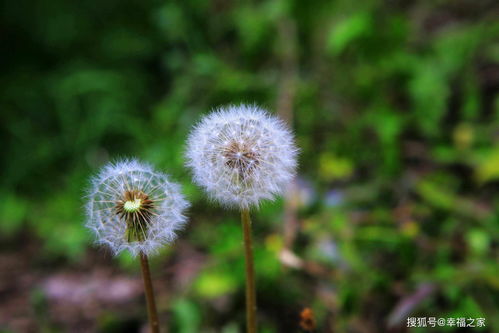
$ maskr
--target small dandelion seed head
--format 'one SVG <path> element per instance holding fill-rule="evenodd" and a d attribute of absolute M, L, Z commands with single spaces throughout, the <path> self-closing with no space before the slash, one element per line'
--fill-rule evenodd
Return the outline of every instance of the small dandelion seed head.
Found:
<path fill-rule="evenodd" d="M 108 245 L 115 254 L 128 250 L 134 256 L 142 252 L 148 255 L 155 253 L 161 246 L 172 242 L 176 237 L 176 231 L 180 230 L 187 221 L 182 212 L 188 207 L 188 203 L 183 197 L 177 184 L 170 182 L 165 174 L 155 171 L 150 165 L 134 160 L 124 160 L 119 162 L 106 165 L 97 176 L 93 177 L 86 207 L 87 213 L 87 227 L 93 231 L 97 238 L 98 243 Z"/>
<path fill-rule="evenodd" d="M 251 105 L 240 105 L 219 108 L 207 116 L 194 128 L 189 137 L 186 152 L 187 164 L 193 171 L 194 181 L 208 192 L 210 196 L 226 206 L 245 208 L 258 205 L 262 199 L 273 199 L 282 192 L 293 177 L 295 172 L 297 151 L 292 134 L 285 124 L 277 118 L 270 115 L 259 107 Z"/>

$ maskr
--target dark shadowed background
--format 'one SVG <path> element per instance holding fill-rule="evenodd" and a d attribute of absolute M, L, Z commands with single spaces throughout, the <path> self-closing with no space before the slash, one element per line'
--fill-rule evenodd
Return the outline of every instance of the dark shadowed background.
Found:
<path fill-rule="evenodd" d="M 109 160 L 131 155 L 150 162 L 184 185 L 184 192 L 193 204 L 189 212 L 190 222 L 176 243 L 151 260 L 162 325 L 172 332 L 242 332 L 244 321 L 244 269 L 239 214 L 210 203 L 184 168 L 185 139 L 192 125 L 214 107 L 229 103 L 254 102 L 287 120 L 294 129 L 301 152 L 299 174 L 285 198 L 253 211 L 260 332 L 351 332 L 355 333 L 406 332 L 407 317 L 486 318 L 486 328 L 414 328 L 410 332 L 499 332 L 499 192 L 499 7 L 496 0 L 384 1 L 269 1 L 126 1 L 8 0 L 1 2 L 0 123 L 1 156 L 0 179 L 0 331 L 5 332 L 134 332 L 146 329 L 146 314 L 138 262 L 124 254 L 114 259 L 107 249 L 92 247 L 92 237 L 84 227 L 84 194 L 90 176 Z"/>

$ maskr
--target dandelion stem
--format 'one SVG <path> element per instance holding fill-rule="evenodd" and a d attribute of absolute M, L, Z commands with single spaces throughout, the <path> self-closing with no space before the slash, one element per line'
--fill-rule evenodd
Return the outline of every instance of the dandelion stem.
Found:
<path fill-rule="evenodd" d="M 253 255 L 251 231 L 251 223 L 249 209 L 241 209 L 241 216 L 243 231 L 245 255 L 246 271 L 246 306 L 247 328 L 247 333 L 256 333 L 256 305 L 255 284 L 253 260 Z"/>
<path fill-rule="evenodd" d="M 157 311 L 155 301 L 153 289 L 150 272 L 148 259 L 147 255 L 142 252 L 141 251 L 140 256 L 141 266 L 144 284 L 147 307 L 150 325 L 151 333 L 159 333 L 159 323 Z"/>

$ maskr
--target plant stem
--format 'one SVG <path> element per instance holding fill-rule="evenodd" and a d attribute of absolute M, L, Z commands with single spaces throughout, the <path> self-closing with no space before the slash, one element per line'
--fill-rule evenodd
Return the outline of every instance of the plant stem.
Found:
<path fill-rule="evenodd" d="M 251 231 L 251 223 L 249 209 L 241 209 L 241 216 L 243 231 L 245 255 L 246 273 L 246 306 L 247 328 L 247 333 L 256 333 L 256 305 L 255 284 L 253 260 L 253 255 Z"/>
<path fill-rule="evenodd" d="M 147 255 L 142 252 L 141 251 L 140 256 L 141 266 L 144 284 L 147 307 L 150 325 L 151 333 L 159 333 L 159 323 L 155 300 L 151 278 L 148 259 Z"/>

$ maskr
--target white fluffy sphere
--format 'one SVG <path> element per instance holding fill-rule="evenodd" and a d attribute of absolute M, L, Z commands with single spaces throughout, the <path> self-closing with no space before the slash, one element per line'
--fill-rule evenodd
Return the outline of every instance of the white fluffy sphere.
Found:
<path fill-rule="evenodd" d="M 94 232 L 98 243 L 107 245 L 116 254 L 124 250 L 129 250 L 134 257 L 141 252 L 147 255 L 155 253 L 160 247 L 173 241 L 176 237 L 175 232 L 183 227 L 186 222 L 183 212 L 189 205 L 180 192 L 180 186 L 169 181 L 165 174 L 154 171 L 150 165 L 142 163 L 136 160 L 126 160 L 106 165 L 97 176 L 92 179 L 92 185 L 89 191 L 87 207 L 87 222 L 86 226 Z"/>
<path fill-rule="evenodd" d="M 187 165 L 192 169 L 195 182 L 206 190 L 210 196 L 226 206 L 245 208 L 252 206 L 257 206 L 262 199 L 274 199 L 276 195 L 280 195 L 295 175 L 297 151 L 292 134 L 284 122 L 256 106 L 250 105 L 240 105 L 219 108 L 207 116 L 194 128 L 189 137 L 186 155 L 187 159 Z"/>

